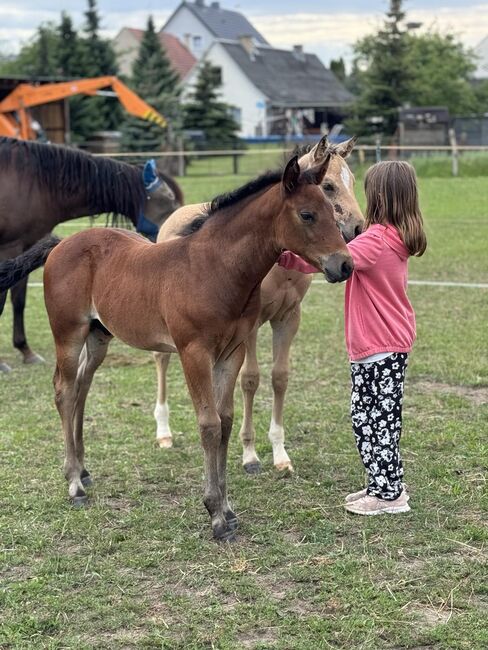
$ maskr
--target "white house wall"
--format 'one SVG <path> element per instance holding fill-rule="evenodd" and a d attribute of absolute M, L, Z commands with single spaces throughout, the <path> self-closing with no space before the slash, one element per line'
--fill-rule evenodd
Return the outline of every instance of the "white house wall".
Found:
<path fill-rule="evenodd" d="M 191 52 L 198 61 L 214 40 L 214 36 L 202 22 L 197 18 L 193 12 L 183 5 L 170 19 L 163 28 L 164 32 L 172 34 L 178 38 Z M 201 37 L 201 46 L 195 50 L 194 43 L 194 37 Z"/>
<path fill-rule="evenodd" d="M 225 102 L 240 109 L 241 113 L 240 128 L 239 136 L 243 137 L 254 137 L 260 131 L 261 135 L 266 135 L 266 98 L 263 94 L 243 73 L 240 68 L 221 45 L 217 41 L 210 49 L 203 58 L 222 69 L 222 85 L 220 89 L 220 99 Z M 185 88 L 184 97 L 189 95 L 198 75 L 198 65 L 191 72 L 185 81 Z"/>
<path fill-rule="evenodd" d="M 139 40 L 127 28 L 123 28 L 112 41 L 112 45 L 116 54 L 120 73 L 126 76 L 131 76 L 132 72 L 132 66 L 137 56 L 139 50 L 140 44 Z"/>

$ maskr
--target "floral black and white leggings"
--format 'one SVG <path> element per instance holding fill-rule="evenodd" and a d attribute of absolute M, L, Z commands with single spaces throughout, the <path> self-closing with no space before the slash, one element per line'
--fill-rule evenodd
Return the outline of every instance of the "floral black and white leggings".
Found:
<path fill-rule="evenodd" d="M 407 353 L 394 353 L 384 359 L 369 363 L 351 363 L 352 390 L 351 395 L 351 418 L 358 450 L 368 474 L 368 484 L 367 493 L 382 499 L 389 500 L 396 499 L 402 492 L 403 467 L 399 447 L 402 425 L 402 406 L 405 376 L 408 360 Z"/>

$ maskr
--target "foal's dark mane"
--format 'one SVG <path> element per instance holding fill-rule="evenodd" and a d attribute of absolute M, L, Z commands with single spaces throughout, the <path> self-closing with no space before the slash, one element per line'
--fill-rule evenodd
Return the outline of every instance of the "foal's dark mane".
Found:
<path fill-rule="evenodd" d="M 233 207 L 245 199 L 266 190 L 272 185 L 281 181 L 283 170 L 278 170 L 268 171 L 238 188 L 229 192 L 219 195 L 213 199 L 207 209 L 197 216 L 189 223 L 184 226 L 178 233 L 179 236 L 187 236 L 199 231 L 209 218 L 222 211 Z"/>
<path fill-rule="evenodd" d="M 23 178 L 37 184 L 40 189 L 44 189 L 55 199 L 68 199 L 82 196 L 88 207 L 98 213 L 110 213 L 125 216 L 135 223 L 143 206 L 146 195 L 141 172 L 138 168 L 109 158 L 95 157 L 85 152 L 57 145 L 32 142 L 0 137 L 0 171 L 12 168 Z"/>

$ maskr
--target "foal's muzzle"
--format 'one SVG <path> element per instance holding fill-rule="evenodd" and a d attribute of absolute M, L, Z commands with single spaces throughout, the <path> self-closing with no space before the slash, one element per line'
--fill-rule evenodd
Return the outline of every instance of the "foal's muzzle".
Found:
<path fill-rule="evenodd" d="M 323 270 L 327 281 L 333 283 L 345 281 L 349 278 L 353 270 L 354 266 L 352 258 L 350 255 L 341 253 L 334 253 L 325 258 L 323 266 Z"/>

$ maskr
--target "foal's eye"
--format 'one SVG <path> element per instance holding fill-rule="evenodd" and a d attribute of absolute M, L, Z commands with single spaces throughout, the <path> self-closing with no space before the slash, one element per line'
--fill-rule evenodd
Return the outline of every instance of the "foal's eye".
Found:
<path fill-rule="evenodd" d="M 322 187 L 325 192 L 334 192 L 335 190 L 335 188 L 333 184 L 329 183 L 325 183 Z"/>
<path fill-rule="evenodd" d="M 302 220 L 306 223 L 312 223 L 315 221 L 315 217 L 313 213 L 305 211 L 299 213 Z"/>

